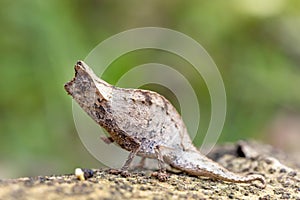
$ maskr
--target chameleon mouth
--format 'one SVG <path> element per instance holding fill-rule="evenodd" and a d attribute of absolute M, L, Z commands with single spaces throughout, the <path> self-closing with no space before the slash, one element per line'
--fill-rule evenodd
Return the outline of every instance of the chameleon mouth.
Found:
<path fill-rule="evenodd" d="M 67 82 L 64 86 L 64 88 L 68 94 L 68 95 L 72 95 L 73 93 L 71 90 L 72 84 L 73 86 L 74 79 L 70 80 L 72 81 Z"/>

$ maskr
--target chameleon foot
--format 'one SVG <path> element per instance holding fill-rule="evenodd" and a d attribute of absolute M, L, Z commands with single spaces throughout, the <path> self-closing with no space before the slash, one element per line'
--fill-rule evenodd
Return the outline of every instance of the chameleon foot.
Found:
<path fill-rule="evenodd" d="M 156 177 L 159 181 L 164 182 L 168 180 L 170 176 L 171 175 L 169 175 L 165 172 L 153 172 L 151 175 L 151 176 Z"/>
<path fill-rule="evenodd" d="M 108 171 L 110 174 L 119 175 L 119 174 L 123 177 L 129 177 L 130 175 L 130 174 L 127 170 L 117 169 L 109 169 Z"/>

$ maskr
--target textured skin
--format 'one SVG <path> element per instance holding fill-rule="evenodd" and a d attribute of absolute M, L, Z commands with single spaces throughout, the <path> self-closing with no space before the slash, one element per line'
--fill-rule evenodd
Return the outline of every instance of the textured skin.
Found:
<path fill-rule="evenodd" d="M 173 106 L 167 99 L 155 92 L 137 89 L 126 89 L 114 87 L 96 76 L 92 70 L 82 61 L 78 61 L 75 67 L 75 75 L 74 79 L 65 84 L 65 89 L 91 118 L 95 120 L 98 124 L 106 129 L 110 136 L 104 142 L 115 142 L 122 148 L 131 152 L 120 172 L 128 176 L 126 172 L 131 162 L 136 155 L 146 158 L 151 158 L 158 159 L 159 163 L 160 171 L 157 175 L 159 179 L 164 180 L 167 178 L 164 165 L 167 164 L 173 167 L 193 175 L 204 176 L 231 182 L 248 183 L 258 179 L 265 188 L 265 180 L 263 176 L 259 175 L 250 175 L 244 176 L 229 171 L 215 162 L 209 159 L 200 153 L 192 143 L 184 123 L 181 117 Z"/>

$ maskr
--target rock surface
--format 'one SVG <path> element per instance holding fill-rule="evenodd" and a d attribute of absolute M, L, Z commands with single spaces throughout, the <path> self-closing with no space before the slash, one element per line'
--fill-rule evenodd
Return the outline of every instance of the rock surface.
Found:
<path fill-rule="evenodd" d="M 220 146 L 211 152 L 209 156 L 230 170 L 241 173 L 259 173 L 265 176 L 267 183 L 267 187 L 262 189 L 250 184 L 238 184 L 219 181 L 206 178 L 189 176 L 185 174 L 181 173 L 170 172 L 171 175 L 168 181 L 164 182 L 159 181 L 150 175 L 152 171 L 147 170 L 141 171 L 133 171 L 131 177 L 122 177 L 118 175 L 109 174 L 107 169 L 97 169 L 92 177 L 84 181 L 78 180 L 74 174 L 66 175 L 40 176 L 6 180 L 0 180 L 0 199 L 105 199 L 208 199 L 293 199 L 300 200 L 300 180 L 299 161 L 294 158 L 289 158 L 283 153 L 271 147 L 252 142 L 239 142 L 241 143 Z"/>

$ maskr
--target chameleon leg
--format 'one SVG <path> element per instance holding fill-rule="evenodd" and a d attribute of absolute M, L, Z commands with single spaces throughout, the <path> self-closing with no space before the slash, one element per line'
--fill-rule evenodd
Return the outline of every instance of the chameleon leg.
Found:
<path fill-rule="evenodd" d="M 127 159 L 121 169 L 121 170 L 126 171 L 128 170 L 130 165 L 137 153 L 139 149 L 139 148 L 134 149 L 136 150 L 131 151 Z"/>
<path fill-rule="evenodd" d="M 113 174 L 120 174 L 125 177 L 131 176 L 130 175 L 130 173 L 128 171 L 130 165 L 140 148 L 140 145 L 139 147 L 131 151 L 127 159 L 124 164 L 121 168 L 122 169 L 110 169 L 109 172 Z"/>
<path fill-rule="evenodd" d="M 134 165 L 134 169 L 143 169 L 145 165 L 146 157 L 142 157 L 139 163 L 135 166 Z"/>
<path fill-rule="evenodd" d="M 99 138 L 107 144 L 110 144 L 114 142 L 115 141 L 111 138 L 113 137 L 108 137 L 104 136 Z"/>
<path fill-rule="evenodd" d="M 166 169 L 162 154 L 161 153 L 158 145 L 157 147 L 156 145 L 155 149 L 155 153 L 157 157 L 158 162 L 159 172 L 155 172 L 151 175 L 156 177 L 161 181 L 165 181 L 167 180 L 169 176 L 166 172 Z"/>

